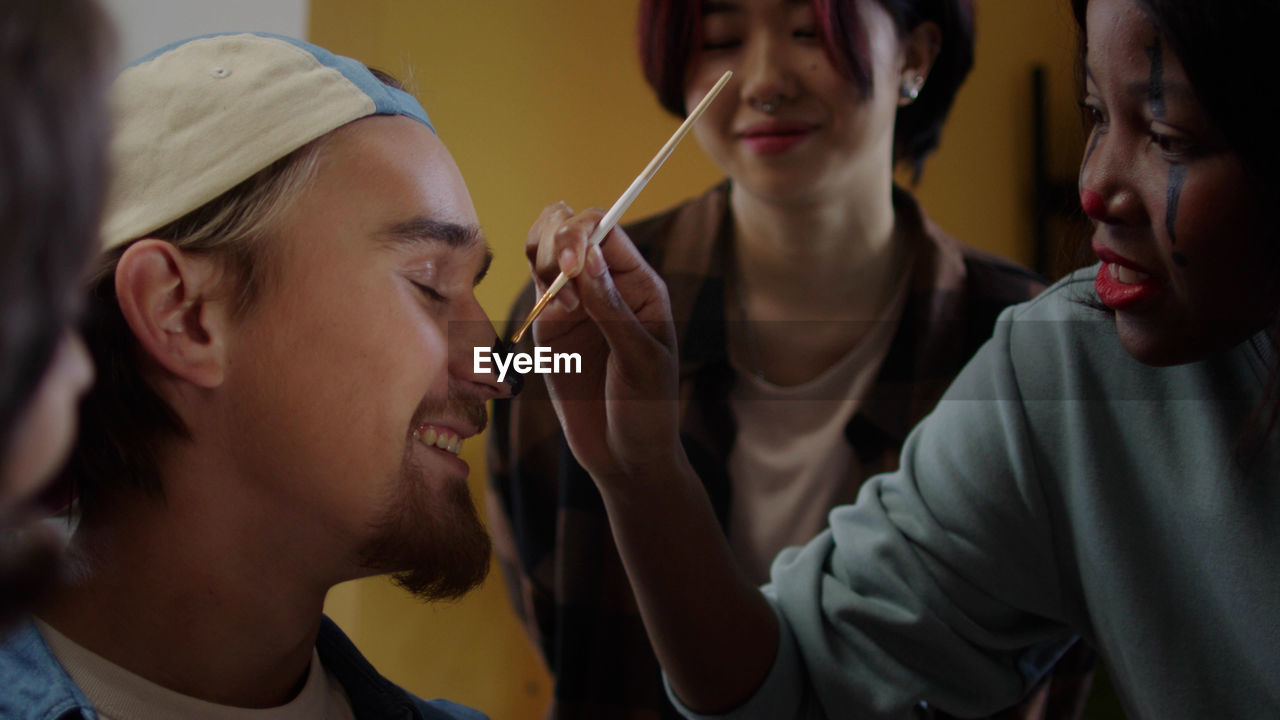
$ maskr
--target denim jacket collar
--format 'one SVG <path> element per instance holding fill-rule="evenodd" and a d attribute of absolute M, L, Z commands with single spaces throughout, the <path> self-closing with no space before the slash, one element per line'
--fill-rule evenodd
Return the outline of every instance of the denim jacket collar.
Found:
<path fill-rule="evenodd" d="M 26 620 L 0 643 L 0 709 L 0 717 L 12 720 L 54 720 L 62 718 L 83 718 L 87 720 L 97 720 L 97 715 L 89 702 L 55 658 L 32 621 Z"/>
<path fill-rule="evenodd" d="M 7 720 L 97 720 L 98 716 L 87 699 L 55 658 L 32 621 L 26 620 L 0 643 L 0 718 Z M 477 711 L 443 700 L 424 702 L 382 677 L 332 621 L 324 616 L 317 639 L 317 651 L 325 668 L 334 674 L 345 689 L 356 718 L 420 720 L 483 720 L 485 716 Z"/>

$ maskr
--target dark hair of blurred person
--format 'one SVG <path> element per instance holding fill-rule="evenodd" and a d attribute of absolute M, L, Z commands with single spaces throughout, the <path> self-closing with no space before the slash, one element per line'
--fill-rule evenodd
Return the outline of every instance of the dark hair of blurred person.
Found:
<path fill-rule="evenodd" d="M 105 15 L 94 0 L 5 0 L 0 11 L 0 213 L 0 625 L 29 604 L 53 576 L 59 545 L 54 535 L 38 524 L 39 498 L 65 458 L 72 439 L 77 399 L 92 380 L 92 366 L 74 329 L 86 263 L 98 246 L 97 228 L 105 183 L 105 148 L 108 126 L 104 100 L 113 34 Z"/>

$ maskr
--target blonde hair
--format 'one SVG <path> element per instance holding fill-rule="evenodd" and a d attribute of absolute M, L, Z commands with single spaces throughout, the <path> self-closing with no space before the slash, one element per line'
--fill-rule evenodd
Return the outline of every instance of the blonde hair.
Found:
<path fill-rule="evenodd" d="M 98 381 L 84 399 L 79 437 L 67 469 L 79 492 L 81 509 L 88 517 L 117 486 L 130 487 L 162 498 L 157 456 L 162 446 L 171 439 L 191 437 L 184 422 L 147 381 L 138 358 L 137 342 L 120 309 L 114 282 L 116 266 L 128 244 L 104 254 L 92 278 L 83 333 L 98 370 Z M 184 252 L 216 257 L 233 296 L 232 317 L 243 317 L 278 271 L 276 243 L 271 241 L 282 217 L 314 179 L 325 142 L 324 136 L 283 157 L 209 203 L 143 237 L 165 240 Z"/>
<path fill-rule="evenodd" d="M 263 288 L 270 283 L 276 268 L 276 257 L 270 239 L 280 220 L 295 198 L 304 192 L 314 178 L 326 135 L 303 146 L 268 166 L 209 203 L 143 236 L 167 241 L 183 252 L 216 257 L 222 262 L 222 269 L 230 280 L 236 297 L 232 306 L 234 315 L 240 317 L 249 310 Z M 119 259 L 130 242 L 104 256 L 90 280 L 90 287 L 96 289 L 104 282 L 111 282 Z"/>

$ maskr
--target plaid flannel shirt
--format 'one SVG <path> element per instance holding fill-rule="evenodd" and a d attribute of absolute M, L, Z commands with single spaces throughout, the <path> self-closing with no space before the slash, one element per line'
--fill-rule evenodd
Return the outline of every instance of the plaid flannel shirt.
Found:
<path fill-rule="evenodd" d="M 639 720 L 680 717 L 665 698 L 660 673 L 614 543 L 601 499 L 590 477 L 575 461 L 563 437 L 544 384 L 532 374 L 518 398 L 496 402 L 488 449 L 490 526 L 513 605 L 554 676 L 555 688 L 550 717 L 564 719 L 625 718 Z M 869 476 L 896 468 L 907 433 L 930 411 L 959 370 L 991 333 L 1000 310 L 1037 294 L 1045 285 L 1035 275 L 1001 258 L 960 245 L 925 218 L 910 193 L 895 187 L 892 202 L 906 241 L 914 244 L 908 297 L 897 330 L 874 383 L 844 433 Z M 736 376 L 728 361 L 725 310 L 725 261 L 732 237 L 727 180 L 696 199 L 625 228 L 628 234 L 667 283 L 678 334 L 680 361 L 680 433 L 686 451 L 708 492 L 723 526 L 731 500 L 727 458 L 736 432 L 727 397 Z M 1023 703 L 997 717 L 1042 720 L 1079 717 L 1092 676 L 1092 653 L 1079 645 Z M 530 284 L 517 299 L 508 318 L 507 336 L 537 300 Z M 519 351 L 532 352 L 530 332 Z"/>

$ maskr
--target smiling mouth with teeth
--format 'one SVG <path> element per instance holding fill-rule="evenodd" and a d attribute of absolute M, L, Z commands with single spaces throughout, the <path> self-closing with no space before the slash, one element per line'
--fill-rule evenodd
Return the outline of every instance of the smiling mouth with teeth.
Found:
<path fill-rule="evenodd" d="M 1149 278 L 1149 274 L 1142 272 L 1114 263 L 1109 263 L 1109 270 L 1112 278 L 1123 284 L 1134 284 L 1142 282 Z"/>
<path fill-rule="evenodd" d="M 413 435 L 414 439 L 427 445 L 455 455 L 459 454 L 463 439 L 457 434 L 445 429 L 427 425 L 423 425 L 414 430 Z"/>

